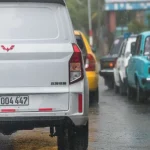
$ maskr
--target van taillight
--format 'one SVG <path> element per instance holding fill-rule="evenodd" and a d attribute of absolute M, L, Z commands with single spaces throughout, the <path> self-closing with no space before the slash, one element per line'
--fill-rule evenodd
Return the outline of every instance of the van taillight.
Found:
<path fill-rule="evenodd" d="M 82 56 L 81 52 L 79 48 L 76 44 L 72 44 L 73 48 L 74 51 L 72 56 L 69 62 L 69 83 L 71 84 L 76 82 L 82 80 L 84 75 L 83 74 L 83 67 L 82 60 Z"/>
<path fill-rule="evenodd" d="M 86 71 L 95 71 L 96 69 L 96 62 L 94 58 L 91 54 L 87 54 L 86 63 L 85 67 Z"/>

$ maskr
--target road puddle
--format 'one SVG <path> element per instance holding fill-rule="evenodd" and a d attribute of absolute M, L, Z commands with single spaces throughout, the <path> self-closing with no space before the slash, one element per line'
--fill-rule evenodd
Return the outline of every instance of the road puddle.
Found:
<path fill-rule="evenodd" d="M 12 136 L 14 150 L 55 150 L 57 149 L 56 138 L 53 138 L 49 137 L 49 132 L 40 132 L 40 129 L 39 131 L 33 130 L 31 131 L 20 131 L 14 134 L 13 137 Z"/>

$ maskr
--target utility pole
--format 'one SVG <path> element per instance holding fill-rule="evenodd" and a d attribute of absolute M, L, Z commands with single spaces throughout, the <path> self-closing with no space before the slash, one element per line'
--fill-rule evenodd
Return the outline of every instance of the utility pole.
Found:
<path fill-rule="evenodd" d="M 88 13 L 89 27 L 89 42 L 92 48 L 93 44 L 93 33 L 92 26 L 91 13 L 91 0 L 88 0 Z"/>

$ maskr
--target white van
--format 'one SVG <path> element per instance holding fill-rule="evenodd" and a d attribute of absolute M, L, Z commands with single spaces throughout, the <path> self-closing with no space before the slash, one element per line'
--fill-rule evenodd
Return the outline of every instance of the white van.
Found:
<path fill-rule="evenodd" d="M 81 51 L 77 45 L 67 7 L 63 0 L 0 0 L 0 21 L 1 19 L 0 28 L 0 131 L 4 134 L 10 134 L 18 130 L 31 129 L 38 127 L 50 127 L 51 136 L 58 136 L 58 149 L 79 150 L 86 150 L 88 145 L 88 117 L 89 101 L 88 84 L 84 68 L 83 59 Z"/>

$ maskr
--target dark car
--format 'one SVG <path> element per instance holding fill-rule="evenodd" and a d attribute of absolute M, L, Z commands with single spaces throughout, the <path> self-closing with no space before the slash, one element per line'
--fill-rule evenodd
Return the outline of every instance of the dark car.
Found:
<path fill-rule="evenodd" d="M 111 49 L 108 55 L 105 56 L 100 59 L 100 76 L 102 76 L 103 77 L 105 81 L 105 85 L 112 89 L 114 86 L 114 77 L 113 68 L 114 68 L 118 57 L 120 53 L 120 48 L 122 43 L 123 43 L 124 38 L 122 35 L 121 37 L 117 37 L 114 41 L 111 47 Z"/>

